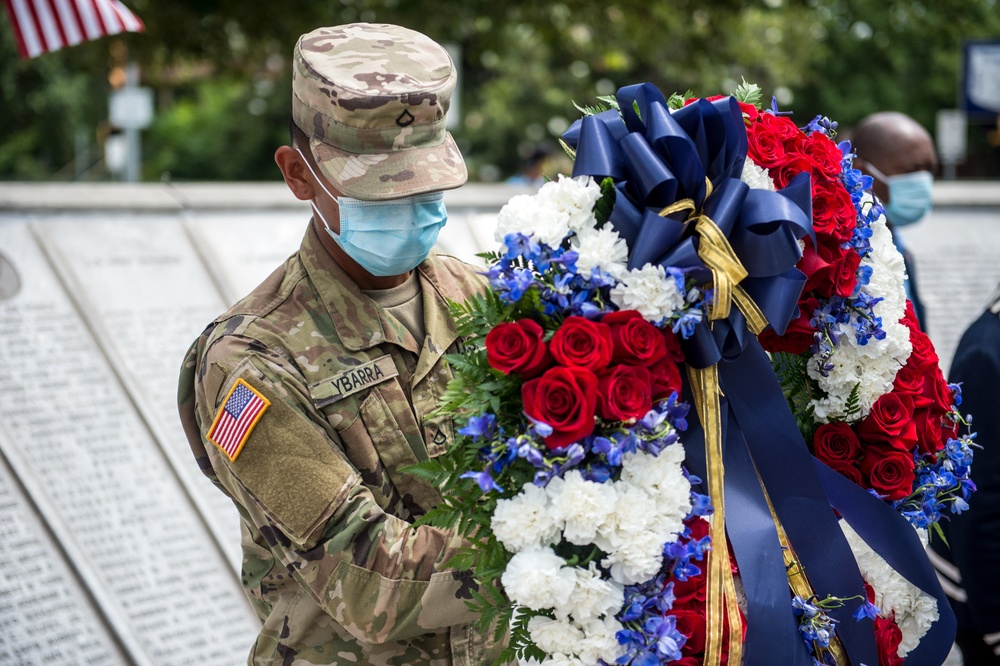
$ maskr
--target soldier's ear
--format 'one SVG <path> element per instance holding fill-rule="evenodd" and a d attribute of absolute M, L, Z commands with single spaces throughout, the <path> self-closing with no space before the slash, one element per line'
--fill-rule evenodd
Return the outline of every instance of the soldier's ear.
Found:
<path fill-rule="evenodd" d="M 309 170 L 304 161 L 304 157 L 295 149 L 289 146 L 281 146 L 276 151 L 274 157 L 276 163 L 281 171 L 286 184 L 296 198 L 304 201 L 313 199 L 315 195 L 314 185 L 310 177 Z"/>

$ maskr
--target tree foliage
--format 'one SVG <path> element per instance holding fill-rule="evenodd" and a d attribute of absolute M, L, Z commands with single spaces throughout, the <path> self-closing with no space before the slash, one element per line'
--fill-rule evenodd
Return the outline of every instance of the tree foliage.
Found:
<path fill-rule="evenodd" d="M 148 26 L 146 33 L 106 39 L 27 61 L 18 61 L 10 30 L 0 29 L 0 114 L 0 178 L 62 178 L 80 140 L 97 146 L 106 132 L 108 72 L 115 60 L 113 44 L 125 44 L 132 59 L 142 64 L 143 82 L 157 91 L 156 124 L 144 134 L 145 178 L 156 179 L 166 172 L 177 178 L 242 179 L 277 178 L 271 155 L 276 144 L 284 139 L 290 89 L 289 60 L 296 37 L 315 26 L 357 21 L 404 24 L 461 49 L 461 125 L 453 130 L 475 177 L 490 179 L 512 174 L 536 145 L 552 142 L 577 115 L 573 104 L 589 105 L 623 85 L 649 80 L 668 93 L 692 89 L 698 96 L 734 91 L 743 79 L 759 84 L 767 97 L 774 91 L 806 121 L 820 111 L 847 126 L 874 110 L 905 110 L 931 129 L 937 109 L 954 107 L 964 39 L 1000 35 L 999 0 L 761 0 L 757 2 L 678 0 L 669 3 L 568 1 L 546 2 L 465 0 L 428 5 L 397 0 L 296 0 L 248 5 L 237 0 L 127 0 Z"/>

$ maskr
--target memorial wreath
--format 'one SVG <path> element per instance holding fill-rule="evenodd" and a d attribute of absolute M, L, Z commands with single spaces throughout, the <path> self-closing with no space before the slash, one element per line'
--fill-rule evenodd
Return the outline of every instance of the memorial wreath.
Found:
<path fill-rule="evenodd" d="M 901 664 L 941 664 L 950 646 L 955 623 L 922 547 L 941 514 L 964 510 L 971 491 L 972 434 L 961 433 L 960 390 L 945 383 L 928 337 L 920 331 L 903 293 L 904 270 L 868 178 L 852 168 L 850 146 L 834 143 L 836 124 L 819 116 L 800 129 L 774 104 L 761 111 L 759 88 L 744 83 L 731 97 L 664 96 L 649 83 L 624 87 L 573 125 L 563 138 L 575 159 L 573 176 L 546 183 L 536 194 L 513 197 L 496 221 L 500 251 L 487 255 L 489 286 L 482 295 L 452 306 L 459 333 L 472 343 L 448 358 L 456 374 L 439 409 L 464 424 L 451 451 L 412 470 L 441 487 L 445 499 L 421 521 L 461 532 L 471 544 L 449 564 L 474 570 L 479 586 L 471 602 L 486 626 L 511 636 L 502 659 L 549 664 Z"/>

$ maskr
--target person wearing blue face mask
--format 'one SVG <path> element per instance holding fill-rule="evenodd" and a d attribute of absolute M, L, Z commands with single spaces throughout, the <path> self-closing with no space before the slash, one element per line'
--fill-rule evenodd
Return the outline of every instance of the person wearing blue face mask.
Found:
<path fill-rule="evenodd" d="M 932 206 L 932 190 L 934 177 L 938 170 L 938 161 L 931 136 L 922 126 L 909 116 L 896 112 L 879 112 L 862 119 L 855 128 L 852 141 L 857 158 L 853 165 L 874 179 L 873 191 L 885 206 L 887 219 L 895 244 L 903 256 L 908 276 L 906 287 L 907 296 L 913 303 L 915 312 L 922 328 L 926 331 L 927 325 L 923 304 L 919 297 L 914 262 L 905 245 L 899 229 L 918 222 L 928 214 Z"/>
<path fill-rule="evenodd" d="M 479 632 L 467 603 L 476 587 L 470 573 L 447 564 L 469 542 L 459 534 L 413 522 L 443 500 L 435 485 L 407 471 L 410 466 L 446 451 L 456 439 L 456 424 L 435 412 L 453 374 L 443 356 L 465 349 L 448 307 L 484 290 L 485 280 L 471 266 L 431 251 L 448 218 L 442 192 L 466 183 L 465 162 L 444 124 L 457 74 L 448 52 L 426 36 L 399 26 L 358 23 L 315 30 L 301 37 L 293 53 L 291 142 L 275 150 L 275 161 L 292 195 L 311 204 L 312 217 L 299 250 L 248 296 L 213 322 L 187 352 L 179 387 L 180 415 L 200 468 L 240 508 L 244 554 L 242 584 L 262 627 L 248 659 L 253 664 L 403 663 L 417 665 L 492 664 L 505 647 L 493 631 Z"/>

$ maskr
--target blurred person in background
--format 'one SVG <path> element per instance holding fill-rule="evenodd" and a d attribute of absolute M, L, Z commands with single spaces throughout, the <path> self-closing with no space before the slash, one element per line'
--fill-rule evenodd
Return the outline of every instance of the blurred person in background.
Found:
<path fill-rule="evenodd" d="M 914 260 L 906 248 L 900 228 L 919 222 L 931 211 L 933 182 L 939 166 L 937 155 L 930 134 L 910 116 L 897 112 L 878 112 L 860 120 L 852 133 L 852 144 L 857 157 L 853 165 L 874 179 L 873 191 L 885 206 L 887 220 L 896 246 L 903 256 L 908 277 L 905 285 L 907 297 L 912 303 L 921 327 L 926 331 L 927 321 L 923 304 L 920 298 Z"/>
<path fill-rule="evenodd" d="M 954 609 L 958 623 L 956 641 L 962 651 L 965 666 L 1000 665 L 1000 286 L 988 308 L 964 333 L 956 351 L 949 375 L 949 381 L 962 383 L 963 401 L 959 409 L 974 416 L 972 430 L 978 433 L 976 441 L 982 448 L 976 450 L 973 468 L 977 491 L 969 501 L 969 510 L 940 522 L 946 541 L 932 538 L 931 560 Z"/>

